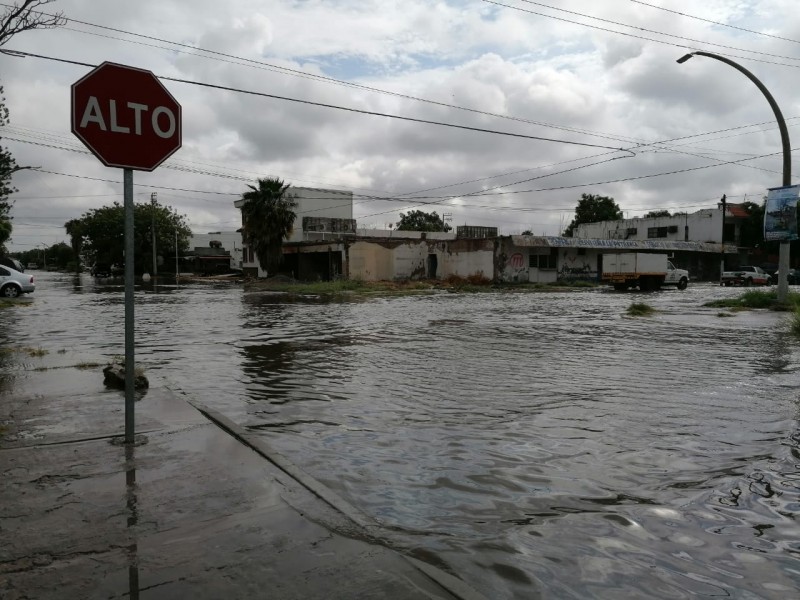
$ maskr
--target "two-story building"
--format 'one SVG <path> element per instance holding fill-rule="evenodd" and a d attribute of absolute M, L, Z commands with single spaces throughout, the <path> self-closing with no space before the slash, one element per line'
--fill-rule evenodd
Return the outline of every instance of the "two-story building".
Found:
<path fill-rule="evenodd" d="M 287 193 L 292 195 L 296 203 L 294 224 L 283 245 L 284 262 L 278 272 L 303 280 L 332 280 L 346 272 L 346 250 L 343 242 L 355 236 L 356 224 L 353 218 L 353 195 L 351 191 L 297 187 L 288 187 Z M 266 273 L 258 261 L 252 248 L 244 244 L 242 265 L 244 273 L 251 276 L 260 277 L 275 275 Z M 240 199 L 234 202 L 235 207 L 241 209 L 246 200 Z"/>

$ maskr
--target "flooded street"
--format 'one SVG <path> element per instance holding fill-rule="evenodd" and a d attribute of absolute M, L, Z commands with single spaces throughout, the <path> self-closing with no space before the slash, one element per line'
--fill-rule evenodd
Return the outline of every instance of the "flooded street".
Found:
<path fill-rule="evenodd" d="M 648 295 L 592 290 L 557 293 L 441 294 L 328 301 L 315 297 L 296 299 L 224 285 L 142 285 L 136 289 L 136 357 L 154 387 L 168 386 L 218 410 L 242 426 L 258 432 L 296 464 L 386 527 L 406 552 L 458 574 L 489 598 L 795 598 L 800 584 L 800 339 L 788 333 L 788 314 L 753 310 L 724 318 L 702 304 L 714 298 L 738 296 L 742 290 L 703 284 Z M 21 352 L 0 352 L 0 398 L 35 385 L 36 369 L 103 363 L 124 352 L 122 287 L 64 274 L 35 272 L 37 291 L 0 311 L 0 345 L 45 350 L 37 357 Z M 624 314 L 630 303 L 643 301 L 659 310 L 653 317 L 629 318 Z"/>

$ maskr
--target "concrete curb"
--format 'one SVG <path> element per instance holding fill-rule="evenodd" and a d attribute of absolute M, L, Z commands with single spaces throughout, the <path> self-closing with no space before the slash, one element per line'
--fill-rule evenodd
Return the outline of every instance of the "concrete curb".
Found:
<path fill-rule="evenodd" d="M 220 413 L 204 405 L 184 396 L 185 400 L 213 423 L 269 461 L 338 512 L 342 514 L 363 529 L 368 531 L 381 528 L 380 524 L 339 496 L 329 488 L 306 473 L 258 436 L 249 432 Z M 463 600 L 488 600 L 480 594 L 460 579 L 424 562 L 400 553 L 403 558 L 430 579 L 453 595 Z"/>

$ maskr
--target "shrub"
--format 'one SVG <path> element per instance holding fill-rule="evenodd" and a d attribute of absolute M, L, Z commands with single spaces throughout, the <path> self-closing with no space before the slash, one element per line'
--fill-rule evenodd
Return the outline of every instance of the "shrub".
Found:
<path fill-rule="evenodd" d="M 632 303 L 626 311 L 629 316 L 646 316 L 651 314 L 655 312 L 655 309 L 651 306 L 647 304 L 643 303 Z"/>

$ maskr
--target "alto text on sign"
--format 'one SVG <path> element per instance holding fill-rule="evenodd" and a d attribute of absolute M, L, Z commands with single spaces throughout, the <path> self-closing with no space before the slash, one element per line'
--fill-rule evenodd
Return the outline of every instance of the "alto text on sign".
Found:
<path fill-rule="evenodd" d="M 72 86 L 72 132 L 107 166 L 152 171 L 181 146 L 181 107 L 156 77 L 150 71 L 113 63 L 104 62 Z"/>

